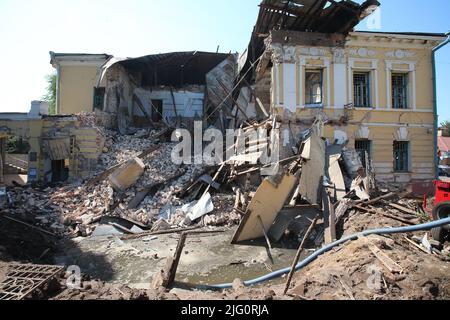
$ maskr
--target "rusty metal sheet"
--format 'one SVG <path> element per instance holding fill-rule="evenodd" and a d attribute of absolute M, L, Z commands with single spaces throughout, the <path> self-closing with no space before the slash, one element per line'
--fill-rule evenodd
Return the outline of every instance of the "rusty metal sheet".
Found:
<path fill-rule="evenodd" d="M 0 300 L 22 300 L 56 276 L 62 272 L 65 268 L 57 266 L 36 265 L 26 264 L 28 265 L 14 264 L 0 264 L 0 269 L 4 269 L 6 274 L 4 279 L 0 284 Z"/>

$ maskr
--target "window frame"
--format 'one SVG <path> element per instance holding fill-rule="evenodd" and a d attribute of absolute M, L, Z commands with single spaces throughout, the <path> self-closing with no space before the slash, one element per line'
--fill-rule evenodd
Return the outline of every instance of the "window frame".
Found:
<path fill-rule="evenodd" d="M 312 108 L 323 107 L 324 105 L 324 69 L 320 68 L 321 69 L 311 69 L 309 68 L 305 70 L 305 80 L 304 78 L 305 84 L 304 86 L 305 90 L 305 106 L 308 107 Z M 312 102 L 307 100 L 309 95 L 311 99 L 312 98 L 318 95 L 311 94 L 313 95 L 308 94 L 309 89 L 308 88 L 308 74 L 312 74 L 310 73 L 315 73 L 320 75 L 320 79 L 321 97 L 320 97 L 321 102 L 317 103 Z"/>
<path fill-rule="evenodd" d="M 410 157 L 411 154 L 410 149 L 410 142 L 408 141 L 394 141 L 393 144 L 393 149 L 394 165 L 393 169 L 394 173 L 409 173 L 410 171 L 411 160 Z M 405 152 L 407 156 L 402 156 L 403 160 L 399 159 L 398 158 L 398 153 L 400 152 Z M 403 145 L 404 147 L 400 150 L 395 147 L 400 146 Z M 403 162 L 402 168 L 399 167 L 398 164 Z"/>
<path fill-rule="evenodd" d="M 367 151 L 368 155 L 369 160 L 371 161 L 372 159 L 372 153 L 373 141 L 368 139 L 355 139 L 355 149 L 358 153 L 363 152 L 361 151 Z M 369 144 L 366 146 L 368 146 L 367 150 L 366 149 L 356 148 L 358 147 L 357 143 L 365 143 Z M 364 163 L 364 162 L 368 160 L 364 158 L 365 159 L 361 159 L 363 162 L 363 165 L 367 163 Z M 361 158 L 361 155 L 360 156 Z"/>
<path fill-rule="evenodd" d="M 372 72 L 370 71 L 359 70 L 353 72 L 353 103 L 355 108 L 368 108 L 372 109 L 373 107 L 372 90 Z M 364 97 L 357 99 L 357 93 L 355 80 L 355 76 L 357 76 L 358 75 L 364 75 L 366 79 L 366 84 L 365 84 L 367 91 L 367 103 L 363 102 L 362 106 L 357 104 L 357 100 L 361 100 L 361 101 L 364 100 Z"/>
<path fill-rule="evenodd" d="M 392 109 L 397 110 L 407 110 L 411 109 L 410 104 L 410 87 L 409 89 L 410 83 L 410 76 L 408 72 L 401 72 L 397 71 L 391 73 L 391 97 Z M 402 89 L 404 97 L 403 97 L 402 101 L 403 107 L 399 107 L 399 101 L 396 94 L 394 87 L 394 77 L 403 77 L 404 81 L 403 88 Z"/>

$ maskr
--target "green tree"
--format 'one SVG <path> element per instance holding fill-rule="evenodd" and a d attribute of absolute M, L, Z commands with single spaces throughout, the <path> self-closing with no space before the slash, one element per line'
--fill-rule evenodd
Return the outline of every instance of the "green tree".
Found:
<path fill-rule="evenodd" d="M 441 123 L 441 128 L 443 129 L 443 133 L 447 136 L 450 136 L 450 121 L 445 121 Z"/>
<path fill-rule="evenodd" d="M 48 75 L 47 74 L 46 79 L 47 83 L 46 94 L 41 98 L 49 104 L 49 114 L 53 115 L 56 114 L 56 94 L 57 80 L 57 76 L 55 73 Z"/>

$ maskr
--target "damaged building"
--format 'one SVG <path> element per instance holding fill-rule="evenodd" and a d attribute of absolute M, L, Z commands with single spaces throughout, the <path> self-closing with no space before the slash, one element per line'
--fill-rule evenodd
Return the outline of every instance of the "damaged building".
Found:
<path fill-rule="evenodd" d="M 0 167 L 3 178 L 3 182 L 11 185 L 15 183 L 22 184 L 30 183 L 39 181 L 49 183 L 72 181 L 85 178 L 96 172 L 99 155 L 103 152 L 104 138 L 103 133 L 95 127 L 95 120 L 81 115 L 65 116 L 49 116 L 47 102 L 33 101 L 30 113 L 0 113 L 0 123 L 1 133 L 0 142 L 1 158 Z M 18 151 L 7 151 L 8 142 L 11 138 L 27 146 Z"/>
<path fill-rule="evenodd" d="M 201 52 L 176 52 L 123 59 L 105 55 L 51 53 L 51 63 L 57 70 L 57 115 L 49 116 L 47 104 L 36 101 L 28 114 L 0 114 L 0 300 L 20 300 L 34 297 L 58 299 L 242 299 L 444 299 L 450 296 L 448 265 L 450 259 L 448 202 L 450 183 L 435 180 L 435 200 L 423 197 L 435 176 L 434 149 L 436 112 L 433 93 L 433 51 L 445 38 L 444 34 L 355 32 L 353 28 L 380 5 L 374 0 L 358 3 L 351 1 L 263 0 L 248 49 L 242 55 Z M 183 155 L 188 161 L 174 161 L 177 142 L 169 140 L 175 128 L 193 130 L 193 122 L 199 120 L 219 144 L 210 163 L 196 154 Z M 15 169 L 18 176 L 25 174 L 28 181 L 44 183 L 23 185 L 14 180 L 3 188 Z M 68 283 L 79 270 L 80 286 L 73 289 Z M 267 282 L 287 275 L 286 282 Z M 25 261 L 38 265 L 26 265 L 8 262 Z M 195 144 L 206 141 L 194 134 Z M 219 157 L 220 150 L 227 152 L 227 159 Z M 367 283 L 376 274 L 373 287 Z"/>
<path fill-rule="evenodd" d="M 164 123 L 168 125 L 174 125 L 178 120 L 197 119 L 202 119 L 212 101 L 221 100 L 225 98 L 223 91 L 232 91 L 236 74 L 235 55 L 201 52 L 194 52 L 180 52 L 145 56 L 140 58 L 123 60 L 107 66 L 103 69 L 103 76 L 106 83 L 104 104 L 102 111 L 110 115 L 114 115 L 118 117 L 119 130 L 124 133 L 131 127 L 140 127 Z"/>
<path fill-rule="evenodd" d="M 262 103 L 282 120 L 286 136 L 290 136 L 290 144 L 294 144 L 303 125 L 320 115 L 327 124 L 321 136 L 331 143 L 337 142 L 368 155 L 368 161 L 372 162 L 377 180 L 393 183 L 407 184 L 411 183 L 422 192 L 435 177 L 435 147 L 434 143 L 436 114 L 433 102 L 432 50 L 446 39 L 445 34 L 370 32 L 354 32 L 353 28 L 379 6 L 378 1 L 366 1 L 360 6 L 351 1 L 334 2 L 330 5 L 328 1 L 267 1 L 262 2 L 260 12 L 246 56 L 245 70 L 252 68 L 253 74 L 248 76 L 254 83 L 253 88 Z M 289 145 L 284 155 L 291 154 Z"/>

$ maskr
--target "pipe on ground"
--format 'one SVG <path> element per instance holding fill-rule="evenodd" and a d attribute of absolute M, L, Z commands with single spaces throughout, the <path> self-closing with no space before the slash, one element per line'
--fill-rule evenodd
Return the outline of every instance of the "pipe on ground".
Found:
<path fill-rule="evenodd" d="M 295 270 L 298 271 L 304 268 L 320 256 L 336 247 L 341 245 L 347 242 L 356 240 L 360 237 L 364 237 L 372 235 L 383 235 L 407 233 L 430 230 L 434 228 L 442 227 L 450 224 L 450 218 L 440 220 L 420 225 L 395 228 L 386 228 L 369 230 L 348 236 L 341 239 L 320 249 L 297 265 Z M 246 286 L 250 286 L 259 284 L 282 276 L 290 272 L 291 268 L 282 269 L 255 279 L 243 282 Z M 229 289 L 233 287 L 232 283 L 224 283 L 226 284 L 212 285 L 200 285 L 196 287 L 202 290 L 214 290 Z"/>

